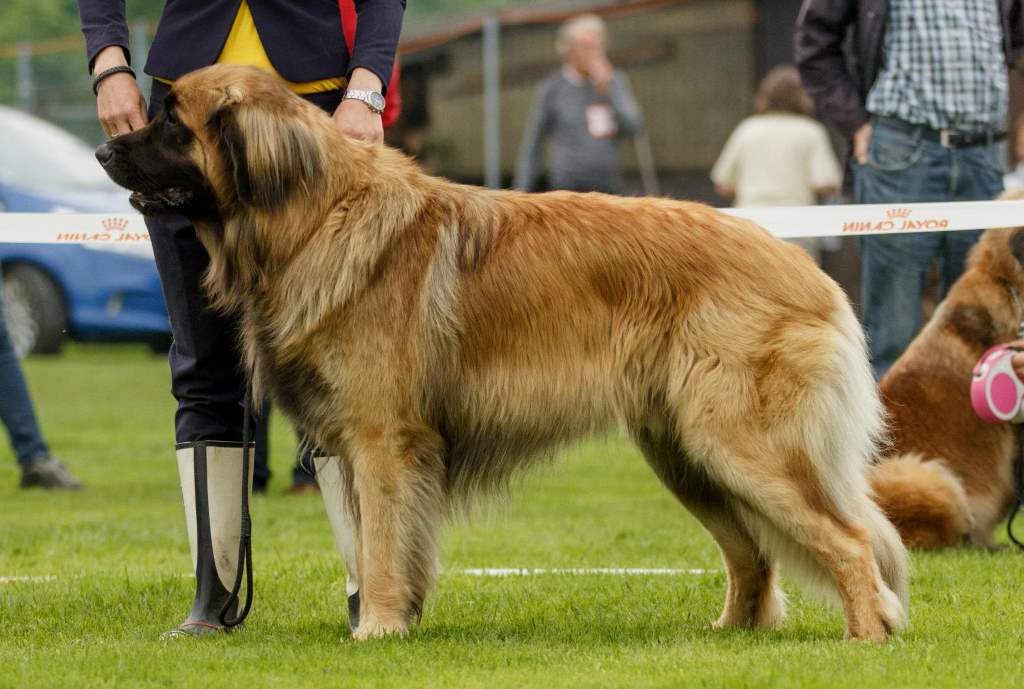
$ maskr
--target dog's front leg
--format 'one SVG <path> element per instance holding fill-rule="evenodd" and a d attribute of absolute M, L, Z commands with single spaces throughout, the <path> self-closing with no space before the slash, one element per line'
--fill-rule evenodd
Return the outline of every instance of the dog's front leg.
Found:
<path fill-rule="evenodd" d="M 439 529 L 444 507 L 444 470 L 441 437 L 424 427 L 408 426 L 388 431 L 377 428 L 356 434 L 353 468 L 362 522 L 361 560 L 360 564 L 361 606 L 360 622 L 353 635 L 358 640 L 406 633 L 410 621 L 419 617 L 426 593 L 433 581 L 436 571 Z"/>

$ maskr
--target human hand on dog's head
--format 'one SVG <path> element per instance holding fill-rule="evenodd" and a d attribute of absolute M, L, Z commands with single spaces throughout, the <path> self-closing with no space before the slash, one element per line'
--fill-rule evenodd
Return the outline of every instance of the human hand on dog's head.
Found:
<path fill-rule="evenodd" d="M 97 86 L 97 116 L 106 134 L 111 138 L 138 130 L 145 126 L 148 120 L 146 102 L 133 76 L 126 73 L 117 73 L 104 78 Z M 122 47 L 114 45 L 103 49 L 95 58 L 93 74 L 98 74 L 112 67 L 128 65 Z"/>

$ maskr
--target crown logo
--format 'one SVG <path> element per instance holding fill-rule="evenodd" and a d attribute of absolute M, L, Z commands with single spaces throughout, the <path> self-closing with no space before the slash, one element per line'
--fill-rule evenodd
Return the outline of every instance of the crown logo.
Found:
<path fill-rule="evenodd" d="M 127 218 L 111 217 L 103 220 L 101 223 L 104 229 L 108 231 L 114 231 L 119 232 L 123 231 L 128 227 L 129 223 Z"/>
<path fill-rule="evenodd" d="M 893 208 L 886 211 L 886 216 L 891 219 L 906 218 L 910 216 L 912 210 L 908 208 Z"/>

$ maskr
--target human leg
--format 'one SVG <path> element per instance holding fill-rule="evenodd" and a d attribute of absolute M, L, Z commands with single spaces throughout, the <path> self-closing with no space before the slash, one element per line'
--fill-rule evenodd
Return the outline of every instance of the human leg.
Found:
<path fill-rule="evenodd" d="M 931 261 L 938 251 L 938 239 L 926 234 L 896 234 L 863 237 L 861 242 L 862 262 L 862 310 L 864 326 L 868 336 L 872 366 L 876 377 L 880 379 L 909 344 L 919 328 L 921 320 L 920 304 L 926 272 Z M 873 128 L 868 162 L 855 169 L 855 192 L 858 203 L 924 202 L 946 200 L 950 194 L 951 157 L 949 150 L 914 133 L 879 122 Z"/>
<path fill-rule="evenodd" d="M 15 352 L 7 331 L 5 317 L 2 286 L 2 279 L 0 279 L 0 418 L 6 427 L 12 447 L 18 462 L 22 466 L 26 466 L 38 456 L 47 454 L 48 450 L 38 424 L 33 405 L 20 363 Z"/>
<path fill-rule="evenodd" d="M 987 146 L 978 146 L 955 150 L 953 155 L 954 167 L 954 192 L 956 200 L 969 201 L 995 199 L 1003 190 L 1003 162 L 1005 158 L 1004 146 L 998 142 Z M 942 251 L 943 266 L 942 275 L 943 297 L 963 272 L 968 252 L 981 235 L 981 230 L 946 233 Z"/>
<path fill-rule="evenodd" d="M 7 431 L 11 445 L 21 470 L 21 488 L 37 487 L 61 489 L 77 489 L 82 486 L 68 471 L 62 462 L 50 456 L 48 447 L 42 435 L 27 384 L 19 361 L 7 332 L 3 303 L 2 276 L 0 276 L 0 417 Z"/>
<path fill-rule="evenodd" d="M 235 321 L 210 309 L 199 282 L 209 260 L 189 222 L 182 217 L 147 218 L 174 337 L 169 353 L 172 392 L 178 403 L 175 419 L 176 453 L 196 583 L 195 597 L 188 617 L 171 635 L 198 635 L 225 629 L 219 618 L 223 608 L 233 618 L 236 606 L 230 595 L 238 564 L 241 523 L 242 473 L 243 379 L 235 346 Z M 245 490 L 251 491 L 252 470 Z"/>

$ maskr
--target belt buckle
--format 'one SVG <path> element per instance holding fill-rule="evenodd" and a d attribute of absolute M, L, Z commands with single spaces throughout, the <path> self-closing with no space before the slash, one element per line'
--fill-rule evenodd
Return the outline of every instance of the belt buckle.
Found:
<path fill-rule="evenodd" d="M 954 139 L 958 133 L 955 130 L 943 129 L 939 131 L 940 137 L 940 143 L 942 147 L 949 148 L 954 148 Z"/>

